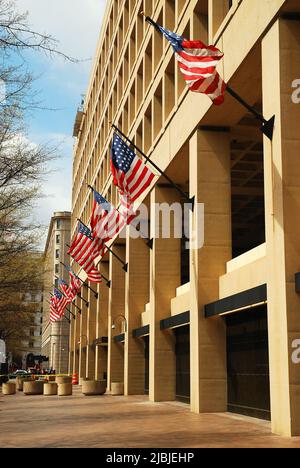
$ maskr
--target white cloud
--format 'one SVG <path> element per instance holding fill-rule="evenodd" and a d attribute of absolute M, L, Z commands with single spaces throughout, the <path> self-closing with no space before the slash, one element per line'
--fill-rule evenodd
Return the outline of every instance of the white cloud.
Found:
<path fill-rule="evenodd" d="M 20 11 L 28 11 L 29 15 L 29 21 L 34 30 L 42 33 L 46 33 L 50 34 L 60 41 L 60 48 L 66 53 L 72 56 L 80 58 L 91 58 L 94 54 L 100 30 L 101 23 L 107 0 L 17 0 L 17 5 Z"/>

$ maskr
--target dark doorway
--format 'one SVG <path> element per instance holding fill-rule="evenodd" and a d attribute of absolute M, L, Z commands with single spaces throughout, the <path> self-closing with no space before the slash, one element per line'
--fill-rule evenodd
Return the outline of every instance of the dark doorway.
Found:
<path fill-rule="evenodd" d="M 175 329 L 174 331 L 176 339 L 175 351 L 176 357 L 176 399 L 185 403 L 190 403 L 190 329 L 189 325 Z"/>
<path fill-rule="evenodd" d="M 144 349 L 145 365 L 145 369 L 144 388 L 144 393 L 147 395 L 149 395 L 149 336 L 146 336 L 143 338 L 144 342 Z"/>
<path fill-rule="evenodd" d="M 271 416 L 270 409 L 269 366 L 268 343 L 267 310 L 267 306 L 261 306 L 245 312 L 230 315 L 226 317 L 227 329 L 227 361 L 228 383 L 228 411 L 262 419 L 270 420 Z"/>

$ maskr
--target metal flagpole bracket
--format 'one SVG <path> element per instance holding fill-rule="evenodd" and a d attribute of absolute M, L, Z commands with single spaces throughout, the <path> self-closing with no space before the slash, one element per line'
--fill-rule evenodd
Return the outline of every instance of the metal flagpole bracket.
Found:
<path fill-rule="evenodd" d="M 191 211 L 194 212 L 195 204 L 195 196 L 194 196 L 190 198 Z"/>
<path fill-rule="evenodd" d="M 190 202 L 190 199 L 186 193 L 168 176 L 165 172 L 160 169 L 158 165 L 151 160 L 149 156 L 148 156 L 127 137 L 118 127 L 113 124 L 112 127 L 136 150 L 140 153 L 142 157 L 144 157 L 146 161 L 150 163 L 159 173 L 162 176 L 167 180 L 170 185 L 171 186 L 188 202 Z"/>
<path fill-rule="evenodd" d="M 261 128 L 262 131 L 265 136 L 267 136 L 272 142 L 273 137 L 275 121 L 275 115 L 269 120 L 264 122 Z"/>
<path fill-rule="evenodd" d="M 267 120 L 266 120 L 262 114 L 253 106 L 249 104 L 230 87 L 228 85 L 225 90 L 243 106 L 251 113 L 262 123 L 261 130 L 264 135 L 272 141 L 273 137 L 274 128 L 275 120 L 275 114 L 271 119 Z"/>
<path fill-rule="evenodd" d="M 128 271 L 128 263 L 126 263 L 122 268 L 127 274 Z"/>
<path fill-rule="evenodd" d="M 111 281 L 110 280 L 106 282 L 106 286 L 109 288 L 111 288 Z"/>
<path fill-rule="evenodd" d="M 153 238 L 149 239 L 147 242 L 147 246 L 152 250 L 153 250 L 153 246 L 154 240 Z"/>

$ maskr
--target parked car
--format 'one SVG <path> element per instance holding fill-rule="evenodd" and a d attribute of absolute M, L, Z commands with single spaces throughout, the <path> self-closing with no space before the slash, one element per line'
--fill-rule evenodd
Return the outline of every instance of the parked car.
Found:
<path fill-rule="evenodd" d="M 30 375 L 31 374 L 24 370 L 18 370 L 13 373 L 9 375 L 10 380 L 11 379 L 15 379 L 17 377 L 26 377 Z"/>

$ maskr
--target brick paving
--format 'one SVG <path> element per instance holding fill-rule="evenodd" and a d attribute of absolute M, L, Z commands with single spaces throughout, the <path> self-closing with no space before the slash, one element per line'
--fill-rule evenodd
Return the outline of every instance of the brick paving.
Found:
<path fill-rule="evenodd" d="M 85 397 L 80 394 L 80 389 L 76 388 L 72 397 L 62 397 L 24 396 L 21 392 L 14 396 L 0 396 L 0 448 L 58 448 L 83 447 L 94 448 L 98 447 L 113 448 L 184 448 L 207 447 L 280 447 L 300 448 L 300 438 L 289 439 L 272 435 L 268 422 L 227 414 L 194 414 L 189 411 L 189 407 L 180 403 L 151 403 L 145 396 L 113 397 L 109 395 L 94 397 Z"/>

